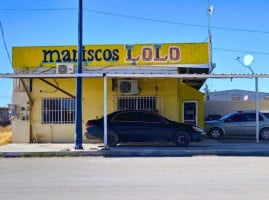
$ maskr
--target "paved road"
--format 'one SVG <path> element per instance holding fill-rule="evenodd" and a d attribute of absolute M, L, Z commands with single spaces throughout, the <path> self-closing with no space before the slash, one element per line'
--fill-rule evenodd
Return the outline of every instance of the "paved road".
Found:
<path fill-rule="evenodd" d="M 245 200 L 252 199 L 267 200 L 269 196 L 269 172 L 268 168 L 269 164 L 269 157 L 231 157 L 209 156 L 199 156 L 197 157 L 150 157 L 114 158 L 92 157 L 28 158 L 0 158 L 0 190 L 1 200 L 32 200 L 47 199 L 52 200 L 56 199 L 67 200 L 77 199 L 82 200 L 124 200 L 162 200 L 166 199 L 193 200 L 209 199 L 220 200 Z"/>

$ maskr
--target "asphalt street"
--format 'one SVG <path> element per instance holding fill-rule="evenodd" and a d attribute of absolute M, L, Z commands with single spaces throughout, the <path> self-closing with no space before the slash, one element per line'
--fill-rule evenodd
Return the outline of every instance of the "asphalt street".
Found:
<path fill-rule="evenodd" d="M 269 157 L 234 157 L 212 156 L 195 156 L 193 157 L 126 157 L 122 158 L 108 157 L 64 157 L 42 158 L 0 158 L 1 167 L 0 173 L 1 181 L 0 188 L 1 200 L 45 200 L 43 199 L 56 200 L 62 199 L 71 200 L 75 199 L 86 200 L 118 200 L 122 199 L 131 200 L 146 200 L 150 199 L 159 200 L 167 199 L 172 200 L 199 200 L 204 199 L 227 200 L 251 200 L 256 199 L 263 200 L 267 200 L 269 195 L 268 184 L 269 186 L 269 170 L 268 172 L 269 161 Z"/>

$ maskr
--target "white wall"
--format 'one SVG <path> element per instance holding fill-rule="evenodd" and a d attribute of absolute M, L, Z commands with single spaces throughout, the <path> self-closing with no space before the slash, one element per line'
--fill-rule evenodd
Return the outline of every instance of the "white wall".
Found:
<path fill-rule="evenodd" d="M 241 110 L 254 110 L 256 109 L 255 105 L 255 101 L 215 101 L 209 100 L 204 102 L 204 116 L 206 116 L 210 114 L 217 114 L 224 115 L 230 112 Z M 269 110 L 269 100 L 263 100 L 259 102 L 259 106 L 260 110 Z"/>

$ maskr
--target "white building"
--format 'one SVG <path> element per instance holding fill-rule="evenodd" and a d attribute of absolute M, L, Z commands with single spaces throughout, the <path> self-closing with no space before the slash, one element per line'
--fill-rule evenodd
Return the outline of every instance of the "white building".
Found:
<path fill-rule="evenodd" d="M 226 91 L 210 92 L 209 93 L 209 100 L 206 100 L 204 104 L 204 111 L 205 117 L 209 115 L 224 115 L 231 112 L 241 110 L 254 110 L 256 109 L 256 105 L 255 98 L 256 100 L 256 95 L 255 91 L 239 90 L 224 90 Z M 260 91 L 258 95 L 259 97 L 259 110 L 269 110 L 269 93 L 261 92 Z"/>
<path fill-rule="evenodd" d="M 253 101 L 254 99 L 255 101 L 256 95 L 255 91 L 240 90 L 232 89 L 234 90 L 229 90 L 219 91 L 209 92 L 209 100 L 219 100 L 223 101 L 236 100 L 245 100 L 245 101 L 249 100 Z M 269 93 L 261 92 L 259 92 L 259 100 L 269 100 Z"/>

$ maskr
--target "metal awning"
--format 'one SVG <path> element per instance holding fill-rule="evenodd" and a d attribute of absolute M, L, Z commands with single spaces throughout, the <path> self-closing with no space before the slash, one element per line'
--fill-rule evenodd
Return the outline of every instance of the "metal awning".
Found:
<path fill-rule="evenodd" d="M 193 65 L 190 67 L 190 65 L 182 66 L 157 66 L 138 66 L 118 66 L 96 67 L 83 67 L 83 73 L 77 74 L 76 72 L 68 74 L 69 73 L 63 74 L 56 73 L 56 68 L 54 67 L 49 68 L 45 67 L 36 68 L 32 70 L 17 70 L 17 72 L 11 73 L 0 73 L 0 78 L 72 78 L 83 77 L 88 78 L 101 77 L 105 76 L 113 78 L 130 78 L 134 77 L 149 78 L 177 78 L 186 80 L 190 80 L 192 79 L 196 80 L 212 78 L 217 78 L 215 79 L 224 78 L 269 78 L 269 74 L 223 74 L 205 73 L 203 69 L 211 71 L 208 67 L 208 65 Z M 184 69 L 184 67 L 188 67 L 192 68 L 191 74 L 187 71 L 181 71 L 179 70 Z"/>
<path fill-rule="evenodd" d="M 118 68 L 112 67 L 108 67 L 104 69 L 100 69 L 92 67 L 92 69 L 83 70 L 83 73 L 79 74 L 75 73 L 69 74 L 57 74 L 55 68 L 52 68 L 44 70 L 40 70 L 30 71 L 26 73 L 0 73 L 0 78 L 70 78 L 83 77 L 88 78 L 101 77 L 106 76 L 112 78 L 130 78 L 134 77 L 141 78 L 177 78 L 187 80 L 195 79 L 194 80 L 213 78 L 217 79 L 230 78 L 269 78 L 269 74 L 227 74 L 221 73 L 223 74 L 216 74 L 212 73 L 210 74 L 202 73 L 182 74 L 184 73 L 179 74 L 176 68 L 161 67 L 157 69 L 148 68 L 138 68 L 140 69 L 120 67 Z"/>
<path fill-rule="evenodd" d="M 208 65 L 197 65 L 161 66 L 158 65 L 154 66 L 138 66 L 135 65 L 131 66 L 118 66 L 96 67 L 83 67 L 83 73 L 78 74 L 77 72 L 62 74 L 56 73 L 56 67 L 47 68 L 49 67 L 42 67 L 31 70 L 20 69 L 17 73 L 12 73 L 0 74 L 0 78 L 17 78 L 21 79 L 46 78 L 75 78 L 79 77 L 88 78 L 100 78 L 105 76 L 109 78 L 172 78 L 181 79 L 181 81 L 186 83 L 195 88 L 199 90 L 207 79 L 210 78 L 220 79 L 227 78 L 269 78 L 269 74 L 217 74 L 207 73 L 211 70 Z M 188 70 L 185 68 L 188 67 Z"/>

